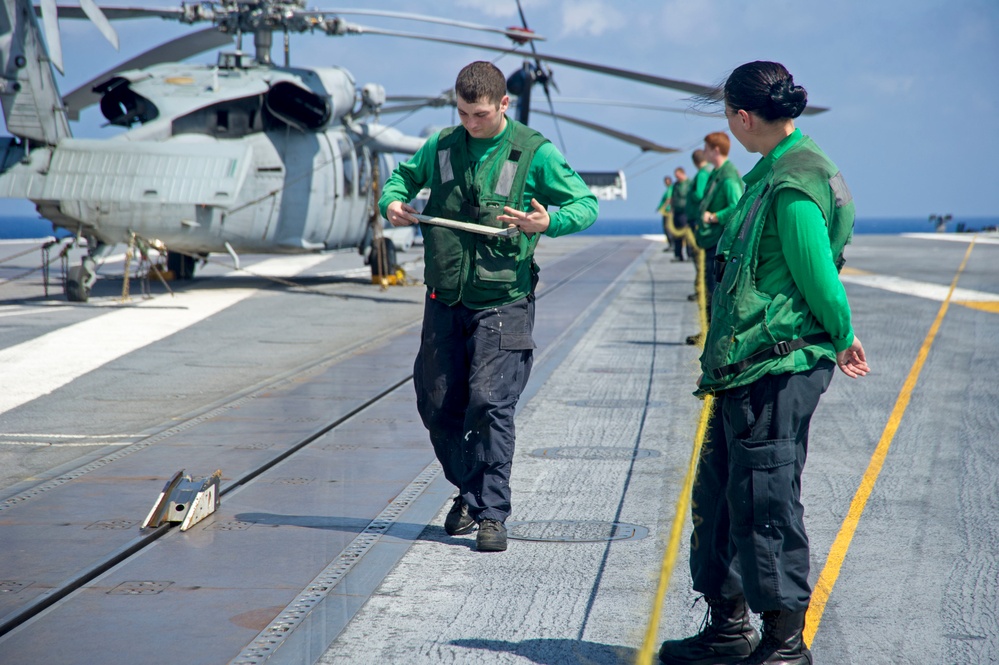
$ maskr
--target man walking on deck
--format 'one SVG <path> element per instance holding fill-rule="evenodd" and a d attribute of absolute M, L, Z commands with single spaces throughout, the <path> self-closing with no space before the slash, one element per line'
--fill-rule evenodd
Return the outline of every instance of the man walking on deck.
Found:
<path fill-rule="evenodd" d="M 504 551 L 507 547 L 506 519 L 511 513 L 510 473 L 514 451 L 514 417 L 516 405 L 529 377 L 533 358 L 534 293 L 539 269 L 532 256 L 541 234 L 553 237 L 581 231 L 597 220 L 598 200 L 555 147 L 539 133 L 505 116 L 509 103 L 504 75 L 489 62 L 473 62 L 459 72 L 455 87 L 460 124 L 433 135 L 410 160 L 400 164 L 385 185 L 378 207 L 393 227 L 418 223 L 409 202 L 426 186 L 431 193 L 423 214 L 491 227 L 515 226 L 520 232 L 510 237 L 497 237 L 423 223 L 427 291 L 420 349 L 413 368 L 417 405 L 447 479 L 459 489 L 444 523 L 449 535 L 467 534 L 478 528 L 478 551 Z"/>

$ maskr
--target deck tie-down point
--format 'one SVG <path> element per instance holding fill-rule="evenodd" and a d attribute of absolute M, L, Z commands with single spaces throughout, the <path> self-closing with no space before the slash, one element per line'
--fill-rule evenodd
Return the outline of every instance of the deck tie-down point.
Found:
<path fill-rule="evenodd" d="M 221 470 L 217 470 L 210 476 L 196 480 L 184 475 L 183 469 L 174 474 L 164 487 L 152 509 L 142 525 L 143 529 L 150 527 L 155 528 L 166 522 L 181 523 L 180 530 L 184 531 L 214 512 L 220 504 L 220 487 Z"/>

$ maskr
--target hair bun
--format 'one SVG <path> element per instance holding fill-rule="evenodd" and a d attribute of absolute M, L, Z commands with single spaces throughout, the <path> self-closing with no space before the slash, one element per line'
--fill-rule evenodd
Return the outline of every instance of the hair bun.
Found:
<path fill-rule="evenodd" d="M 770 87 L 769 94 L 769 105 L 777 117 L 785 117 L 796 118 L 802 113 L 807 104 L 807 93 L 803 87 L 794 84 L 793 78 L 790 74 L 787 78 L 783 78 L 773 82 Z"/>

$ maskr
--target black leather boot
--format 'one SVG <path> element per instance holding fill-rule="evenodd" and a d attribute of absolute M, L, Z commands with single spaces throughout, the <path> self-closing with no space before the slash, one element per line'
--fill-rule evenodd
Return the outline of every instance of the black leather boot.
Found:
<path fill-rule="evenodd" d="M 704 625 L 697 635 L 679 640 L 664 641 L 659 652 L 659 660 L 667 665 L 724 665 L 741 661 L 751 654 L 760 641 L 760 633 L 750 624 L 750 614 L 744 598 L 740 597 L 733 599 L 713 599 L 705 598 L 709 608 Z"/>
<path fill-rule="evenodd" d="M 744 660 L 738 661 L 738 665 L 813 665 L 811 653 L 804 643 L 803 634 L 805 619 L 805 610 L 794 612 L 780 610 L 762 612 L 763 630 L 762 640 L 750 656 Z"/>

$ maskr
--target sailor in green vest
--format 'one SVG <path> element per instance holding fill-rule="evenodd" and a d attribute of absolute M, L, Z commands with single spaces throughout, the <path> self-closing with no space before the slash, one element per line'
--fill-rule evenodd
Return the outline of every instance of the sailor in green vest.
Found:
<path fill-rule="evenodd" d="M 674 240 L 674 234 L 670 231 L 673 221 L 672 197 L 674 186 L 671 176 L 665 176 L 663 181 L 664 187 L 664 192 L 657 207 L 657 211 L 661 216 L 666 246 L 663 251 L 669 251 Z"/>
<path fill-rule="evenodd" d="M 681 167 L 677 167 L 674 171 L 674 181 L 671 198 L 672 221 L 674 262 L 682 262 L 684 258 L 684 246 L 688 247 L 686 252 L 689 259 L 692 255 L 692 249 L 687 242 L 687 236 L 690 232 L 687 214 L 687 201 L 692 182 L 687 176 L 685 170 Z"/>
<path fill-rule="evenodd" d="M 794 120 L 806 107 L 807 95 L 781 64 L 755 61 L 735 69 L 723 87 L 724 108 L 733 135 L 749 151 L 764 155 L 745 178 L 747 191 L 732 214 L 717 247 L 724 269 L 714 296 L 712 317 L 701 359 L 702 376 L 695 394 L 713 394 L 715 406 L 693 490 L 690 566 L 694 589 L 705 596 L 710 616 L 697 636 L 662 643 L 659 660 L 668 664 L 717 663 L 810 665 L 813 660 L 802 635 L 810 597 L 808 540 L 804 529 L 800 487 L 811 417 L 837 366 L 850 377 L 864 376 L 869 371 L 863 347 L 853 332 L 850 308 L 838 273 L 845 245 L 852 236 L 854 205 L 842 174 L 814 142 L 795 128 Z M 749 610 L 762 613 L 763 638 L 750 623 Z"/>
<path fill-rule="evenodd" d="M 696 227 L 700 204 L 703 199 L 707 188 L 707 184 L 711 174 L 711 167 L 706 158 L 702 149 L 697 149 L 692 152 L 691 158 L 697 171 L 692 180 L 692 184 L 687 197 L 687 206 L 686 211 L 689 222 Z"/>
<path fill-rule="evenodd" d="M 696 243 L 696 231 L 699 225 L 699 214 L 700 204 L 704 196 L 711 173 L 711 167 L 706 158 L 702 149 L 697 149 L 692 152 L 691 159 L 697 169 L 687 196 L 686 210 L 687 218 L 691 231 L 692 245 L 687 249 L 692 249 L 694 253 L 691 258 L 695 261 L 695 267 L 699 271 L 699 262 L 696 257 L 702 251 Z M 695 292 L 687 296 L 689 301 L 697 300 L 699 285 L 701 280 L 696 272 L 694 282 Z M 692 343 L 698 343 L 696 336 L 692 336 Z"/>
<path fill-rule="evenodd" d="M 737 169 L 728 159 L 731 142 L 727 134 L 723 132 L 713 132 L 705 137 L 704 152 L 706 160 L 714 167 L 708 179 L 705 192 L 698 206 L 698 224 L 695 230 L 695 236 L 698 246 L 704 251 L 703 262 L 706 307 L 709 324 L 712 310 L 711 304 L 715 285 L 714 268 L 717 244 L 726 225 L 729 221 L 743 192 L 743 182 Z M 700 335 L 691 335 L 686 338 L 687 345 L 696 345 L 702 342 Z"/>
<path fill-rule="evenodd" d="M 386 183 L 378 206 L 393 227 L 416 224 L 416 210 L 408 204 L 425 186 L 431 191 L 423 214 L 492 227 L 516 226 L 520 232 L 512 237 L 489 236 L 437 225 L 420 224 L 424 239 L 426 296 L 421 342 L 414 369 L 417 405 L 446 478 L 459 489 L 444 524 L 448 535 L 468 534 L 478 527 L 477 550 L 502 551 L 508 547 L 505 521 L 511 512 L 510 475 L 514 449 L 514 417 L 516 405 L 529 376 L 533 359 L 534 291 L 539 269 L 532 256 L 541 234 L 555 237 L 583 230 L 596 221 L 598 201 L 557 149 L 539 133 L 505 116 L 509 105 L 504 74 L 489 62 L 474 62 L 462 69 L 456 80 L 457 106 L 461 124 L 432 135 L 410 160 L 400 164 Z"/>

